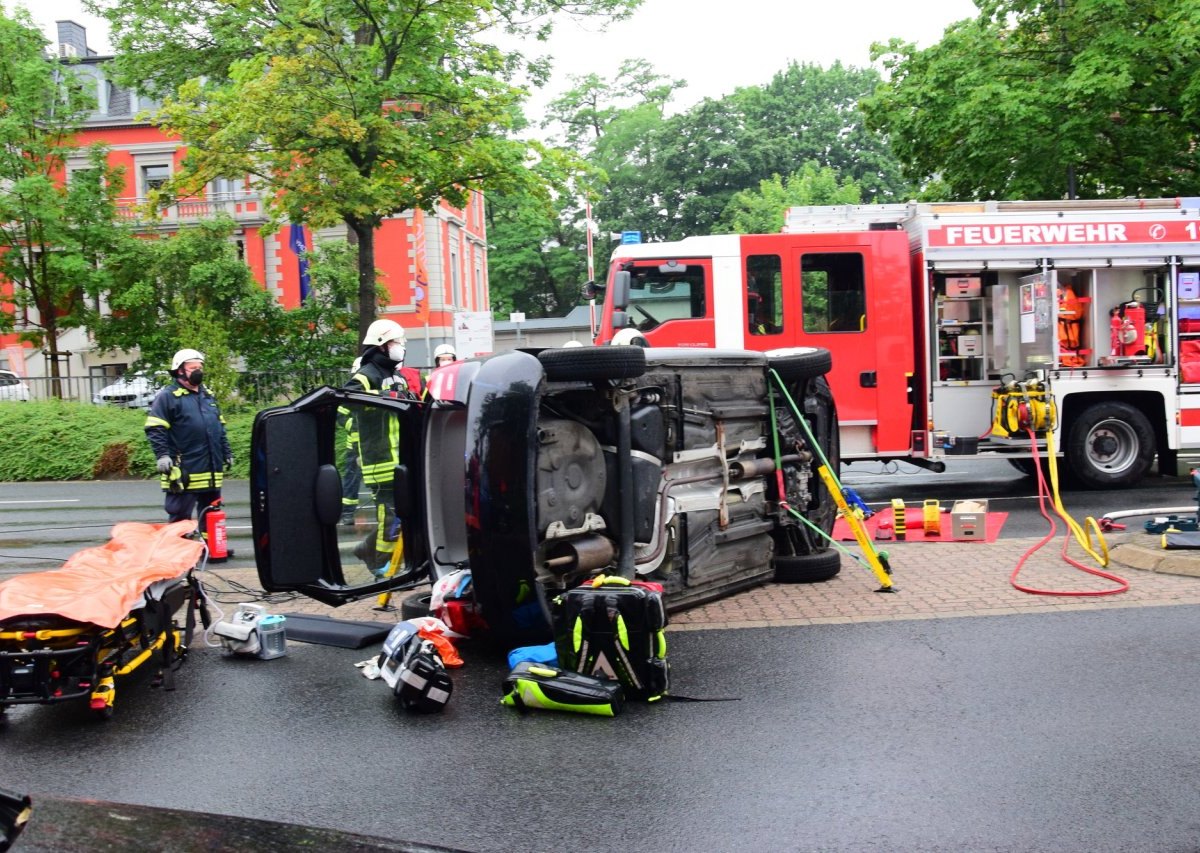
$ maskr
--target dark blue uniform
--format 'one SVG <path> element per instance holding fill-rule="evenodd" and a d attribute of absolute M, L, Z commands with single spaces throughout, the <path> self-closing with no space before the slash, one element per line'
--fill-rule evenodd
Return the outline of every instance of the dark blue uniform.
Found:
<path fill-rule="evenodd" d="M 202 384 L 196 392 L 183 387 L 176 380 L 159 392 L 152 403 L 145 425 L 145 431 L 156 458 L 169 456 L 182 471 L 182 482 L 172 492 L 169 475 L 162 475 L 161 482 L 166 492 L 165 507 L 171 521 L 190 518 L 198 501 L 204 506 L 220 498 L 225 464 L 232 456 L 223 418 L 212 394 Z"/>

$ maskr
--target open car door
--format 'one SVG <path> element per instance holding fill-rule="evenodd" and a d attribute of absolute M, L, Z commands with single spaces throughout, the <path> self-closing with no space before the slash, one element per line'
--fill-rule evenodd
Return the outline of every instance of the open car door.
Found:
<path fill-rule="evenodd" d="M 421 446 L 424 403 L 417 401 L 323 387 L 306 395 L 292 404 L 264 410 L 255 419 L 252 438 L 251 491 L 253 538 L 260 583 L 267 592 L 296 591 L 333 606 L 408 585 L 429 576 L 429 564 L 422 494 Z M 390 463 L 370 465 L 365 480 L 359 461 L 359 441 L 385 436 L 394 450 Z M 375 547 L 381 518 L 386 538 L 397 538 L 390 552 Z M 375 496 L 387 508 L 377 509 Z"/>

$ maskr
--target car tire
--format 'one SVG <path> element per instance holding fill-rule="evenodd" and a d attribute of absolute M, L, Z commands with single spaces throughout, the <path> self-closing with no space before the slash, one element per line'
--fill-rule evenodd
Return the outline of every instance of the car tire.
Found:
<path fill-rule="evenodd" d="M 1095 404 L 1081 412 L 1070 424 L 1065 453 L 1072 477 L 1084 486 L 1093 489 L 1131 488 L 1146 475 L 1152 466 L 1157 449 L 1153 427 L 1143 413 L 1132 405 L 1117 400 Z"/>
<path fill-rule="evenodd" d="M 775 583 L 808 583 L 819 582 L 831 579 L 841 571 L 841 554 L 833 548 L 805 555 L 787 556 L 778 556 L 774 557 Z"/>
<path fill-rule="evenodd" d="M 812 379 L 826 374 L 832 369 L 832 354 L 828 349 L 816 347 L 797 347 L 772 350 L 766 353 L 769 367 L 777 373 L 784 382 L 789 383 Z"/>
<path fill-rule="evenodd" d="M 400 612 L 401 620 L 407 620 L 430 616 L 432 591 L 420 591 L 407 596 L 401 601 Z"/>
<path fill-rule="evenodd" d="M 548 378 L 553 381 L 588 381 L 635 378 L 644 374 L 646 369 L 645 349 L 638 346 L 602 346 L 543 350 L 537 355 Z"/>

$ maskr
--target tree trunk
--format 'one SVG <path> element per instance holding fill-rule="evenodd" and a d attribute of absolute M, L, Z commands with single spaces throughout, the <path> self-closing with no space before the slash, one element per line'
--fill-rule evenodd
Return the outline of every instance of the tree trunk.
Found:
<path fill-rule="evenodd" d="M 376 290 L 376 276 L 374 243 L 375 231 L 375 223 L 347 218 L 346 223 L 353 236 L 353 241 L 357 246 L 358 276 L 358 339 L 360 343 L 365 337 L 367 329 L 376 318 L 377 299 Z"/>

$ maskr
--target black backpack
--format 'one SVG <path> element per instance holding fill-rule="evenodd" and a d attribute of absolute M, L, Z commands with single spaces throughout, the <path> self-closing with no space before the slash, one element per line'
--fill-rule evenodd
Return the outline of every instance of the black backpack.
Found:
<path fill-rule="evenodd" d="M 559 662 L 562 668 L 589 675 L 620 681 L 628 697 L 654 701 L 668 692 L 669 676 L 664 629 L 667 623 L 661 585 L 601 575 L 593 581 L 564 593 L 556 599 L 556 646 Z"/>

